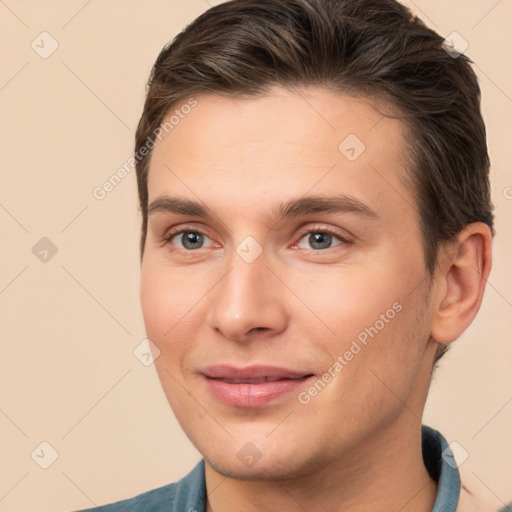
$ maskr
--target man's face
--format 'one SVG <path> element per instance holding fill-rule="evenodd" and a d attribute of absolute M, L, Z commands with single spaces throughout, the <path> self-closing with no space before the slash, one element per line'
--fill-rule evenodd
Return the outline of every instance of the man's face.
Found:
<path fill-rule="evenodd" d="M 216 95 L 197 96 L 197 106 L 156 145 L 151 160 L 148 185 L 150 211 L 141 280 L 141 300 L 147 335 L 161 351 L 155 363 L 165 394 L 181 426 L 208 463 L 224 474 L 249 478 L 303 475 L 315 468 L 351 456 L 351 449 L 368 446 L 386 432 L 396 435 L 419 424 L 429 379 L 434 347 L 427 343 L 431 316 L 417 208 L 412 192 L 405 183 L 402 156 L 403 126 L 399 121 L 382 117 L 368 102 L 319 89 L 301 89 L 299 94 L 276 88 L 271 95 L 246 100 L 227 99 Z M 210 213 L 210 217 L 201 216 L 199 210 L 174 209 L 164 196 L 195 202 Z M 286 208 L 291 202 L 329 197 L 340 208 L 326 209 L 317 203 Z"/>

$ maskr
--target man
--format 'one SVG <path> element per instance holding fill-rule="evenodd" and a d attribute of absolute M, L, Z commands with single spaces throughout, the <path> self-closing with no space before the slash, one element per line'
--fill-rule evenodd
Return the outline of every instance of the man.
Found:
<path fill-rule="evenodd" d="M 204 458 L 183 480 L 100 509 L 106 511 L 369 511 L 476 511 L 478 504 L 462 482 L 450 447 L 440 433 L 423 425 L 421 419 L 433 370 L 448 347 L 468 327 L 478 312 L 491 266 L 493 223 L 485 129 L 480 110 L 480 88 L 468 60 L 395 0 L 242 0 L 214 6 L 186 28 L 158 57 L 150 78 L 145 106 L 136 135 L 137 178 L 143 220 L 141 244 L 141 300 L 147 334 L 158 351 L 155 365 L 165 394 L 181 426 Z"/>

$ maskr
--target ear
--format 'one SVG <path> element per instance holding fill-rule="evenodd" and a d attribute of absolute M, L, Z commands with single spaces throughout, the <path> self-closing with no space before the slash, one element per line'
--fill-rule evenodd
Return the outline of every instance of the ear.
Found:
<path fill-rule="evenodd" d="M 474 319 L 480 307 L 486 283 L 491 269 L 492 253 L 492 235 L 489 226 L 480 222 L 468 224 L 457 236 L 457 240 L 449 243 L 440 249 L 439 262 L 436 272 L 436 285 L 433 300 L 434 308 L 431 326 L 431 337 L 439 343 L 449 343 L 455 340 L 464 332 Z"/>

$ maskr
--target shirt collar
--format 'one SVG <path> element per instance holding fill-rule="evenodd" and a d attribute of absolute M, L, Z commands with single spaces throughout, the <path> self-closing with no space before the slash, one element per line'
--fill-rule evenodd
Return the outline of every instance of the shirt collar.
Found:
<path fill-rule="evenodd" d="M 424 463 L 431 478 L 437 482 L 437 493 L 432 512 L 456 512 L 460 491 L 460 475 L 453 454 L 445 438 L 438 431 L 427 426 L 422 426 L 422 450 Z M 188 475 L 178 482 L 176 497 L 177 501 L 185 504 L 184 512 L 206 512 L 206 491 L 204 458 L 193 469 Z"/>
<path fill-rule="evenodd" d="M 422 447 L 424 463 L 430 476 L 436 481 L 438 485 L 436 499 L 433 507 L 432 512 L 455 512 L 458 504 L 461 484 L 458 468 L 452 451 L 445 438 L 438 431 L 426 426 L 422 426 Z"/>

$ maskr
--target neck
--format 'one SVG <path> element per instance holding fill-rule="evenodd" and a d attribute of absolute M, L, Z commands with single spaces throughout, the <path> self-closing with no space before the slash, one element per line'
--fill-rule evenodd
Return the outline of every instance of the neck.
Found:
<path fill-rule="evenodd" d="M 408 410 L 404 410 L 398 419 L 339 457 L 333 463 L 312 468 L 298 478 L 282 480 L 239 480 L 221 475 L 205 460 L 205 472 L 207 492 L 207 512 L 226 512 L 234 510 L 280 512 L 318 512 L 327 510 L 339 512 L 360 512 L 370 510 L 399 510 L 403 512 L 428 512 L 432 509 L 436 494 L 437 485 L 429 476 L 423 462 L 421 444 L 421 421 Z"/>

